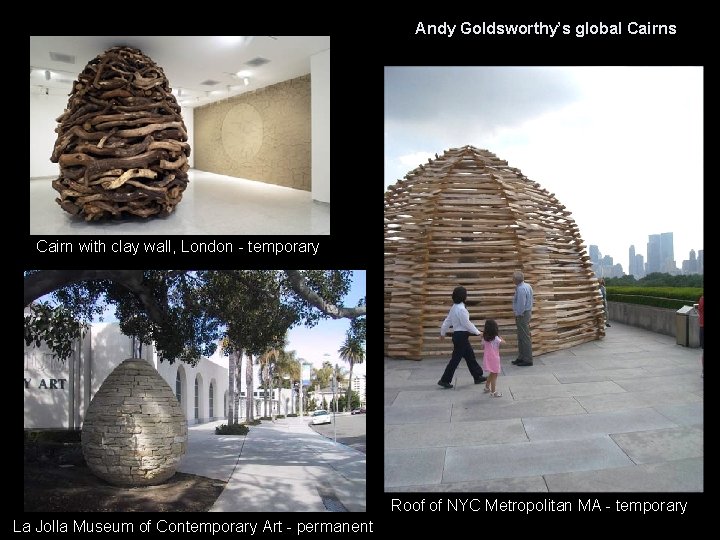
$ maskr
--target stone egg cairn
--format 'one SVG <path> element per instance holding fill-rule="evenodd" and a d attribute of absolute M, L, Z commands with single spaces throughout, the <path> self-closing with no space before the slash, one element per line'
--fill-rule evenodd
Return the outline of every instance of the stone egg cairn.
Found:
<path fill-rule="evenodd" d="M 113 217 L 132 216 L 146 217 L 170 214 L 181 199 L 188 182 L 187 172 L 190 147 L 180 109 L 162 69 L 139 50 L 127 47 L 114 47 L 89 62 L 75 82 L 65 111 L 58 119 L 57 138 L 51 160 L 60 164 L 60 175 L 52 185 L 61 194 L 57 201 L 63 209 L 88 221 Z"/>
<path fill-rule="evenodd" d="M 121 363 L 105 380 L 93 398 L 86 414 L 82 430 L 82 447 L 86 462 L 93 473 L 104 480 L 116 485 L 127 486 L 153 485 L 161 483 L 172 477 L 186 450 L 187 440 L 187 424 L 185 416 L 172 390 L 151 364 L 139 359 L 128 359 Z"/>

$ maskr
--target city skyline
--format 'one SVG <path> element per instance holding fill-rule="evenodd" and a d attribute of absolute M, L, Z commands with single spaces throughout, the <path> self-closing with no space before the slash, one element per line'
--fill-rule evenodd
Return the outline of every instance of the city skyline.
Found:
<path fill-rule="evenodd" d="M 596 245 L 628 271 L 628 246 L 632 245 L 647 259 L 648 235 L 673 231 L 677 268 L 692 249 L 703 250 L 703 67 L 589 67 L 386 67 L 385 72 L 385 188 L 444 150 L 469 144 L 487 149 L 551 193 L 572 213 L 585 246 Z"/>
<path fill-rule="evenodd" d="M 617 257 L 613 254 L 604 252 L 599 245 L 590 243 L 587 247 L 588 255 L 595 265 L 601 263 L 608 257 L 612 260 L 612 266 L 620 265 L 624 275 L 633 275 L 638 278 L 652 272 L 676 273 L 698 273 L 698 268 L 702 269 L 704 250 L 691 248 L 686 255 L 674 249 L 673 231 L 648 235 L 648 240 L 644 254 L 633 244 L 629 244 L 624 257 Z M 616 277 L 617 271 L 606 268 L 603 275 Z M 649 250 L 652 255 L 651 259 L 646 256 Z M 636 271 L 637 265 L 641 265 L 639 273 Z"/>

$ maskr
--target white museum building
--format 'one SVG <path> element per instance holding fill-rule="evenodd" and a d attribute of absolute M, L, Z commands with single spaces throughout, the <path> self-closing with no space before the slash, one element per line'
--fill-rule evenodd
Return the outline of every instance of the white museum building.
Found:
<path fill-rule="evenodd" d="M 25 346 L 24 357 L 24 429 L 60 428 L 80 429 L 87 409 L 93 397 L 109 374 L 124 360 L 133 356 L 133 339 L 121 333 L 119 323 L 91 323 L 82 338 L 76 341 L 72 356 L 61 363 L 44 344 Z M 160 362 L 153 345 L 142 347 L 142 357 L 156 369 L 176 395 L 189 424 L 226 419 L 228 410 L 228 375 L 227 358 L 222 358 L 218 351 L 211 359 L 203 358 L 194 366 L 178 361 L 174 363 Z M 273 389 L 272 414 L 285 414 L 295 411 L 290 389 Z M 263 414 L 264 391 L 256 388 L 253 395 L 256 418 Z M 245 396 L 244 377 L 242 377 L 240 408 L 241 420 L 245 412 Z M 256 382 L 258 367 L 254 366 Z"/>
<path fill-rule="evenodd" d="M 267 235 L 330 234 L 330 36 L 30 36 L 30 234 L 207 234 L 220 235 L 252 234 Z M 55 201 L 60 195 L 53 185 L 67 165 L 70 153 L 59 161 L 54 154 L 63 139 L 62 127 L 71 120 L 57 122 L 66 109 L 70 115 L 74 92 L 84 96 L 80 77 L 97 57 L 118 46 L 136 49 L 155 63 L 167 84 L 161 85 L 168 98 L 179 107 L 180 121 L 184 147 L 190 150 L 181 167 L 189 180 L 178 204 L 164 219 L 102 219 L 89 223 Z M 108 104 L 114 112 L 142 107 L 126 100 L 150 98 L 132 96 L 109 81 L 95 82 L 112 86 Z M 110 150 L 103 139 L 88 157 L 96 164 Z M 97 135 L 100 124 L 81 123 L 72 129 L 87 129 Z M 129 126 L 143 125 L 142 112 L 122 113 L 135 118 Z M 85 179 L 85 191 L 96 188 Z M 128 75 L 143 80 L 139 70 Z M 68 152 L 78 152 L 73 141 Z M 123 155 L 136 157 L 136 149 Z"/>

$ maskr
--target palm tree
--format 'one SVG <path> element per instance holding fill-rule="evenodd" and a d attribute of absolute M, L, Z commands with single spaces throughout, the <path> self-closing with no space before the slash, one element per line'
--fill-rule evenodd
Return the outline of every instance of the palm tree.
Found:
<path fill-rule="evenodd" d="M 365 353 L 362 341 L 349 330 L 346 334 L 346 339 L 345 341 L 338 351 L 340 358 L 349 363 L 349 382 L 347 390 L 345 406 L 346 412 L 350 407 L 350 403 L 352 387 L 352 374 L 354 365 L 359 364 L 363 362 Z"/>
<path fill-rule="evenodd" d="M 281 353 L 281 349 L 275 348 L 270 348 L 258 358 L 258 362 L 261 366 L 261 377 L 264 378 L 264 416 L 272 416 L 272 398 L 273 388 L 272 383 L 273 363 L 277 363 L 278 358 Z M 270 414 L 268 414 L 268 384 L 270 388 Z"/>
<path fill-rule="evenodd" d="M 285 377 L 288 377 L 291 382 L 297 380 L 299 381 L 301 377 L 301 372 L 299 360 L 296 357 L 296 351 L 288 351 L 284 350 L 281 350 L 276 362 L 276 367 L 275 372 L 279 380 L 279 384 L 282 388 L 282 382 Z M 288 415 L 287 404 L 285 414 Z"/>

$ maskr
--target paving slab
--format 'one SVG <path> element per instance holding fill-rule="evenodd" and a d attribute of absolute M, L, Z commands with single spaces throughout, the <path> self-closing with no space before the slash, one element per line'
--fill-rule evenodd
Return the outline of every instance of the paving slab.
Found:
<path fill-rule="evenodd" d="M 599 469 L 631 465 L 632 461 L 623 452 L 609 437 L 595 437 L 586 439 L 555 441 L 546 441 L 479 446 L 455 447 L 447 449 L 442 482 L 456 482 L 486 479 L 544 475 L 553 473 Z"/>
<path fill-rule="evenodd" d="M 690 426 L 685 426 L 676 428 L 610 435 L 621 449 L 637 464 L 657 462 L 699 457 L 703 455 L 703 432 L 701 428 Z"/>
<path fill-rule="evenodd" d="M 596 371 L 564 373 L 556 374 L 555 377 L 562 383 L 610 381 L 620 378 L 628 379 L 636 377 L 647 377 L 647 371 L 642 368 L 621 368 L 619 369 L 596 369 Z"/>
<path fill-rule="evenodd" d="M 409 486 L 428 484 L 439 484 L 442 479 L 442 474 L 445 458 L 446 448 L 420 448 L 418 449 L 386 449 L 384 457 L 384 476 L 385 486 L 389 488 L 400 486 Z"/>
<path fill-rule="evenodd" d="M 509 442 L 522 442 L 528 440 L 522 421 L 518 419 L 502 420 L 471 421 L 465 422 L 389 425 L 385 425 L 385 448 L 406 448 L 441 447 L 500 443 Z"/>
<path fill-rule="evenodd" d="M 576 439 L 609 434 L 677 427 L 677 424 L 653 409 L 649 408 L 639 409 L 640 408 L 614 412 L 577 415 L 566 417 L 539 417 L 522 419 L 528 437 L 531 441 L 550 440 L 563 440 Z"/>
<path fill-rule="evenodd" d="M 544 476 L 549 491 L 554 492 L 694 492 L 703 491 L 703 458 L 689 458 L 685 459 L 650 464 L 591 471 L 551 474 Z"/>
<path fill-rule="evenodd" d="M 524 477 L 482 480 L 467 482 L 458 482 L 434 484 L 430 485 L 406 486 L 393 488 L 392 491 L 399 492 L 496 492 L 540 492 L 547 491 L 547 486 L 545 480 L 542 476 L 534 476 L 532 477 Z"/>
<path fill-rule="evenodd" d="M 386 362 L 385 452 L 402 452 L 386 463 L 386 488 L 404 491 L 476 492 L 529 491 L 702 491 L 703 466 L 702 442 L 704 381 L 700 376 L 700 350 L 678 346 L 673 337 L 614 323 L 604 339 L 535 357 L 533 367 L 517 367 L 510 363 L 514 355 L 502 355 L 502 372 L 497 384 L 504 397 L 490 398 L 474 383 L 464 364 L 459 365 L 454 390 L 440 390 L 436 384 L 448 358 L 431 359 L 420 362 Z M 423 464 L 420 476 L 413 471 L 416 458 Z"/>
<path fill-rule="evenodd" d="M 514 399 L 518 400 L 529 399 L 535 399 L 566 396 L 567 397 L 600 394 L 623 393 L 627 391 L 612 381 L 600 381 L 598 382 L 582 382 L 557 385 L 543 385 L 531 387 L 522 386 L 516 387 L 511 384 L 510 389 Z"/>
<path fill-rule="evenodd" d="M 577 396 L 575 399 L 589 412 L 598 412 L 640 407 L 640 408 L 653 407 L 657 405 L 670 404 L 677 404 L 696 403 L 702 401 L 702 397 L 690 392 L 686 392 L 681 390 L 672 390 L 668 391 L 653 389 L 653 390 L 638 392 L 630 392 L 606 395 L 582 396 Z"/>
<path fill-rule="evenodd" d="M 673 390 L 679 387 L 698 390 L 702 388 L 702 379 L 699 379 L 695 373 L 671 376 L 666 375 L 641 378 L 623 379 L 616 379 L 615 382 L 626 391 L 663 390 Z"/>
<path fill-rule="evenodd" d="M 423 405 L 396 405 L 384 407 L 384 414 L 385 424 L 423 423 L 437 421 L 450 421 L 452 405 L 449 403 L 445 404 Z"/>
<path fill-rule="evenodd" d="M 703 412 L 704 408 L 702 402 L 695 402 L 693 403 L 688 403 L 669 405 L 655 405 L 654 409 L 677 424 L 691 426 L 689 425 L 699 426 L 703 426 Z"/>
<path fill-rule="evenodd" d="M 452 408 L 452 423 L 465 421 L 536 417 L 541 416 L 584 414 L 586 410 L 574 399 L 570 397 L 516 401 L 504 394 L 502 398 L 491 398 L 486 395 L 480 395 L 476 404 L 470 405 L 464 407 L 456 406 Z"/>

